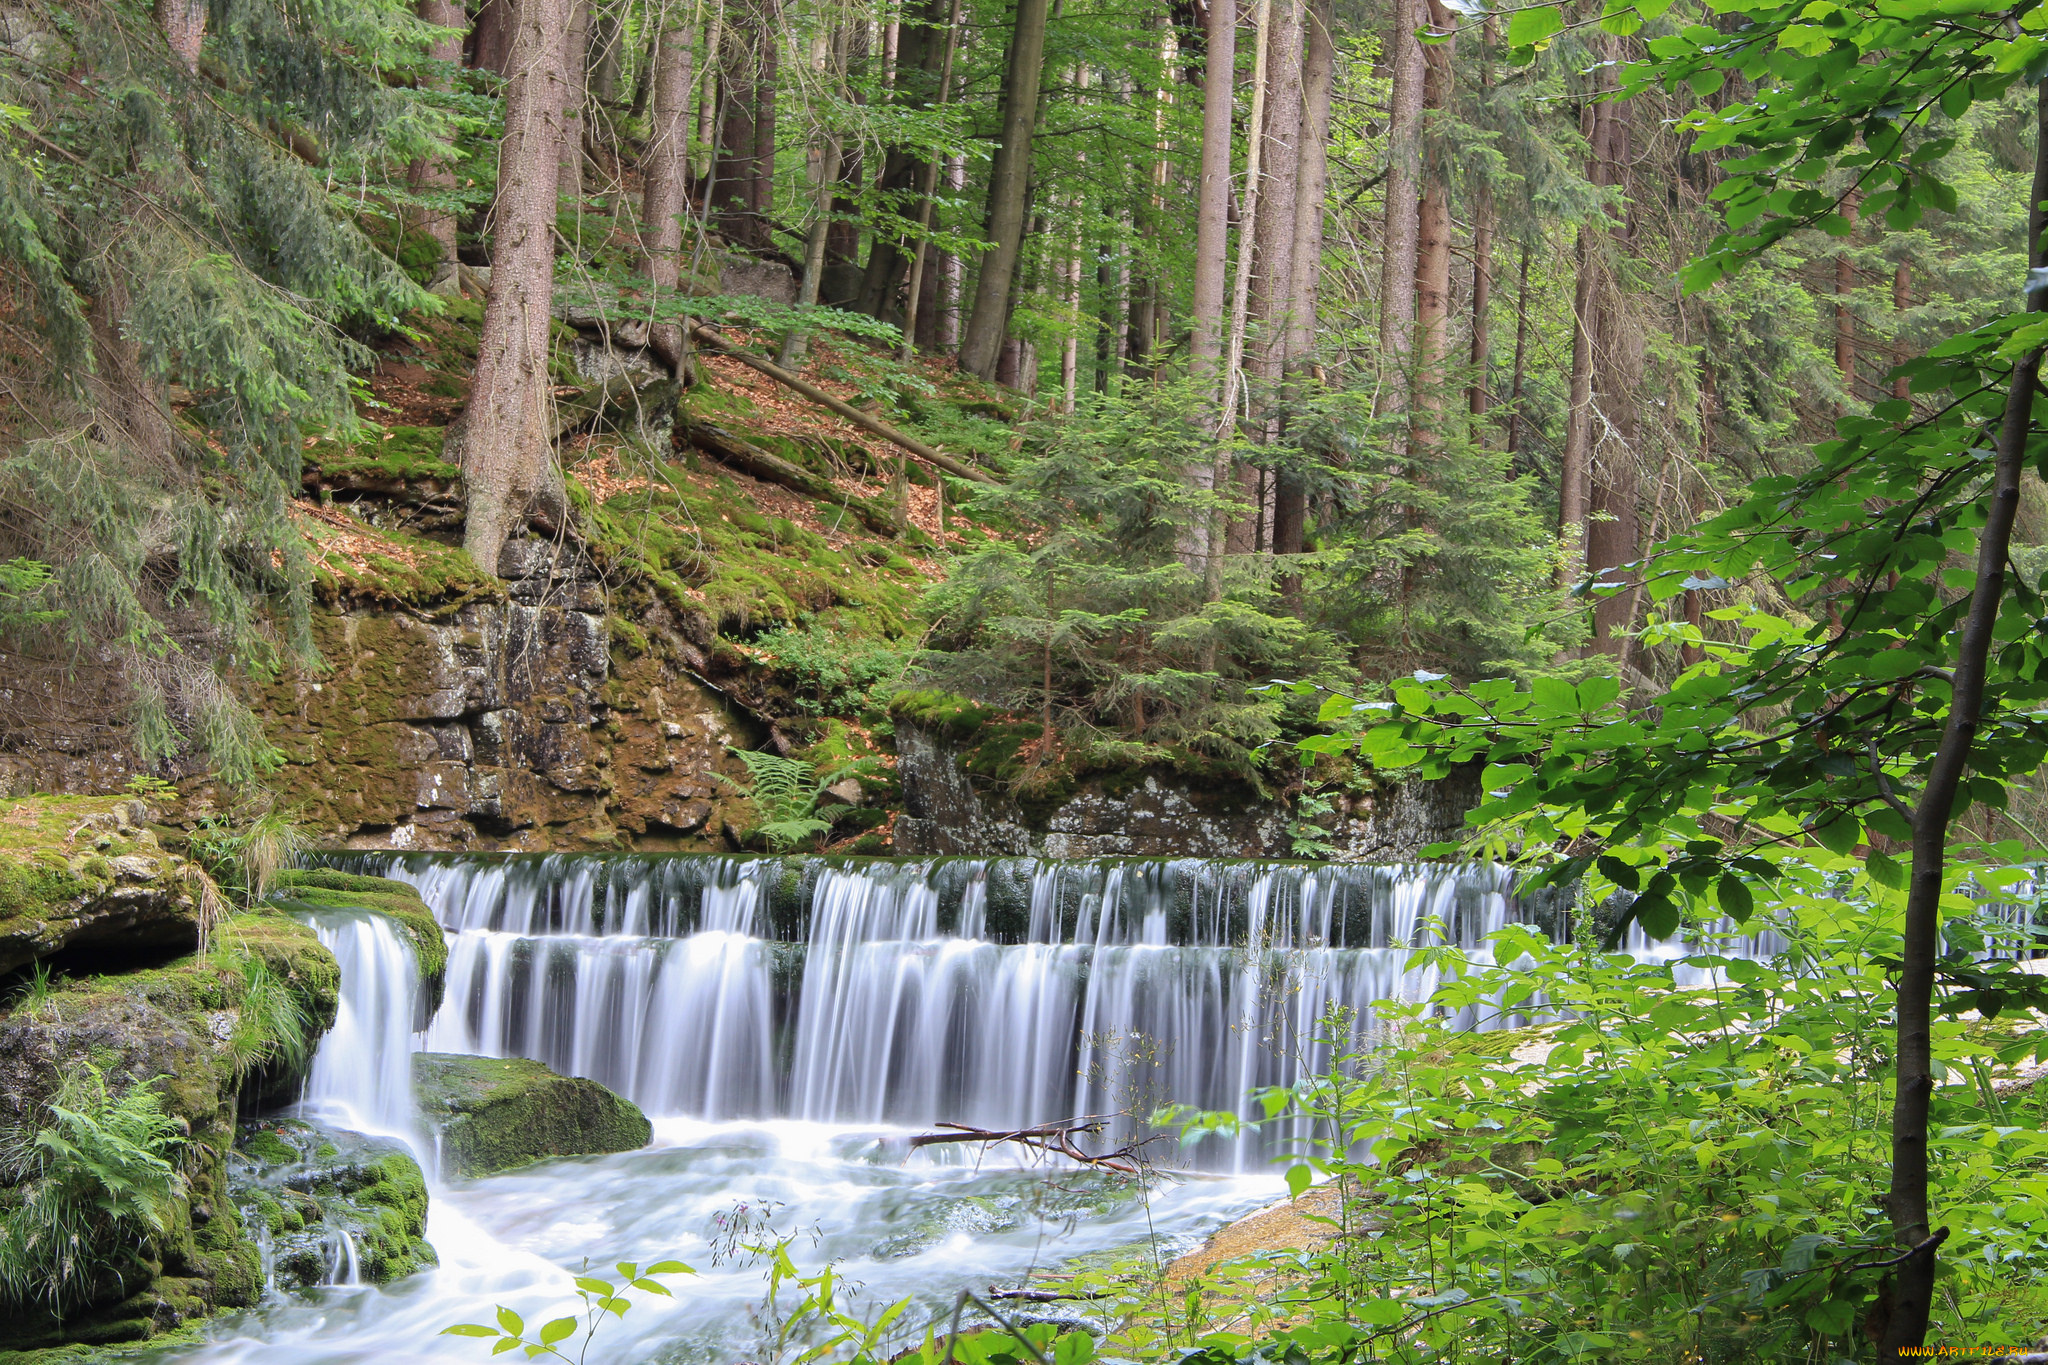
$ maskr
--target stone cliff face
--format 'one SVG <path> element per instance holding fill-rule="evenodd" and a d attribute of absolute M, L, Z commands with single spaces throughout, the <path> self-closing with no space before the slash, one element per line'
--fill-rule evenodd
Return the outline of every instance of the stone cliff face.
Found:
<path fill-rule="evenodd" d="M 969 773 L 958 744 L 942 733 L 899 717 L 896 734 L 905 811 L 894 827 L 897 851 L 908 854 L 988 856 L 1289 858 L 1295 856 L 1296 817 L 1285 802 L 1262 795 L 1245 783 L 1199 778 L 1161 768 L 1087 776 L 1045 797 L 1022 797 L 1008 785 Z M 1392 862 L 1415 860 L 1427 845 L 1457 839 L 1478 796 L 1476 772 L 1438 782 L 1391 783 L 1325 818 L 1315 837 L 1330 849 L 1323 856 L 1343 861 Z"/>
<path fill-rule="evenodd" d="M 713 776 L 733 767 L 725 747 L 747 739 L 746 718 L 702 680 L 703 653 L 673 616 L 657 606 L 643 613 L 632 634 L 666 636 L 662 650 L 615 651 L 605 587 L 581 553 L 532 540 L 514 542 L 504 566 L 512 574 L 503 592 L 425 612 L 357 605 L 315 615 L 315 637 L 330 670 L 322 677 L 282 679 L 262 698 L 273 738 L 288 760 L 272 782 L 301 821 L 326 839 L 357 848 L 522 849 L 607 846 L 627 842 L 684 847 L 724 847 L 723 811 L 733 794 Z"/>

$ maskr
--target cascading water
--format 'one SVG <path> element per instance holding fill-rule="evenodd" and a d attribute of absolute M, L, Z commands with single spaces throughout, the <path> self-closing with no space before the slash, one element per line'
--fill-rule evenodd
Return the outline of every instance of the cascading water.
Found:
<path fill-rule="evenodd" d="M 1278 1192 L 1267 1132 L 1201 1154 L 1201 1166 L 1247 1173 L 1139 1186 L 1090 1171 L 1048 1183 L 995 1155 L 944 1147 L 905 1156 L 902 1129 L 947 1120 L 998 1128 L 1091 1113 L 1143 1114 L 1162 1101 L 1235 1109 L 1254 1086 L 1288 1083 L 1328 1060 L 1322 1022 L 1332 1004 L 1358 1011 L 1349 1027 L 1367 1032 L 1373 1000 L 1421 998 L 1438 983 L 1415 949 L 1446 942 L 1483 958 L 1488 933 L 1542 911 L 1517 901 L 1504 871 L 1471 867 L 1368 868 L 1185 861 L 1078 863 L 1009 860 L 903 863 L 627 855 L 501 858 L 357 855 L 346 866 L 413 882 L 451 937 L 446 999 L 417 1034 L 415 966 L 397 929 L 377 916 L 320 912 L 314 923 L 342 966 L 342 1008 L 313 1065 L 304 1107 L 337 1125 L 414 1138 L 409 1059 L 416 1049 L 526 1055 L 617 1088 L 655 1116 L 655 1142 L 643 1151 L 536 1167 L 433 1190 L 428 1231 L 442 1264 L 405 1282 L 277 1300 L 177 1358 L 195 1365 L 359 1365 L 480 1359 L 474 1345 L 439 1332 L 509 1304 L 534 1323 L 575 1309 L 569 1279 L 581 1265 L 676 1256 L 704 1272 L 608 1328 L 592 1363 L 748 1359 L 761 1289 L 760 1269 L 718 1259 L 719 1229 L 740 1205 L 806 1235 L 808 1264 L 839 1263 L 875 1306 L 908 1295 L 921 1306 L 906 1322 L 942 1319 L 960 1286 L 1014 1280 L 1067 1256 L 1154 1242 L 1185 1243 Z M 350 1246 L 334 1245 L 330 1279 L 350 1279 Z"/>
<path fill-rule="evenodd" d="M 1354 1035 L 1370 1028 L 1373 1000 L 1422 998 L 1437 985 L 1436 969 L 1415 965 L 1414 949 L 1446 942 L 1483 957 L 1487 935 L 1521 913 L 1504 870 L 1487 867 L 1358 867 L 1180 861 L 1073 863 L 1009 860 L 912 863 L 638 856 L 466 859 L 414 855 L 349 859 L 352 866 L 413 882 L 453 936 L 447 1000 L 425 1039 L 430 1050 L 528 1056 L 607 1084 L 658 1116 L 1009 1127 L 1084 1114 L 1137 1115 L 1166 1102 L 1236 1109 L 1254 1087 L 1289 1084 L 1329 1060 L 1329 1009 L 1347 1006 Z M 1277 1133 L 1205 1154 L 1204 1165 L 1258 1166 Z"/>
<path fill-rule="evenodd" d="M 343 911 L 314 914 L 313 928 L 340 965 L 341 989 L 334 1025 L 322 1039 L 309 1069 L 302 1105 L 308 1117 L 345 1129 L 399 1138 L 417 1146 L 411 1067 L 415 1019 L 418 1006 L 418 974 L 412 951 L 392 921 L 381 916 Z"/>

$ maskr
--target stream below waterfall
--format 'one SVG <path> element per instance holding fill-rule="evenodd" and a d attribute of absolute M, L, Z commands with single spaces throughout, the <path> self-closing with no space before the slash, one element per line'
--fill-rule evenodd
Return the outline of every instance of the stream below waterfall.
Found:
<path fill-rule="evenodd" d="M 702 1273 L 674 1279 L 675 1300 L 646 1298 L 599 1336 L 592 1363 L 754 1361 L 765 1271 L 731 1245 L 783 1233 L 806 1274 L 836 1263 L 871 1309 L 910 1295 L 914 1330 L 948 1310 L 961 1287 L 981 1290 L 1089 1255 L 1172 1255 L 1284 1190 L 1271 1158 L 1299 1133 L 1269 1131 L 1180 1153 L 1170 1141 L 1154 1149 L 1172 1172 L 1143 1186 L 1102 1172 L 1017 1165 L 1015 1153 L 956 1146 L 909 1152 L 904 1137 L 940 1121 L 1014 1127 L 1085 1114 L 1113 1115 L 1110 1141 L 1136 1135 L 1159 1103 L 1244 1110 L 1253 1087 L 1290 1083 L 1327 1062 L 1333 1043 L 1319 1023 L 1332 1005 L 1356 1010 L 1347 1047 L 1369 1040 L 1373 1000 L 1422 997 L 1439 977 L 1409 962 L 1414 948 L 1448 942 L 1483 957 L 1488 932 L 1533 915 L 1498 868 L 961 859 L 921 862 L 609 854 L 487 858 L 408 854 L 338 857 L 339 866 L 412 882 L 435 913 L 451 944 L 445 1001 L 422 1019 L 412 955 L 385 919 L 322 913 L 315 925 L 342 964 L 342 1008 L 315 1059 L 301 1111 L 330 1124 L 410 1141 L 433 1185 L 427 1233 L 441 1265 L 386 1287 L 328 1287 L 220 1321 L 205 1344 L 166 1356 L 193 1365 L 484 1360 L 485 1344 L 436 1334 L 509 1305 L 535 1325 L 575 1308 L 570 1279 L 582 1266 L 679 1258 Z M 411 1113 L 410 1053 L 423 1050 L 531 1057 L 601 1082 L 638 1103 L 656 1124 L 649 1147 L 619 1156 L 556 1160 L 479 1180 L 441 1181 Z"/>

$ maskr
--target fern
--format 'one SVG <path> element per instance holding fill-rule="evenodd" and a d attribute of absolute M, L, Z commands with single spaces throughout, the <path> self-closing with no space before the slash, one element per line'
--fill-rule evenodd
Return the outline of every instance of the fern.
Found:
<path fill-rule="evenodd" d="M 765 751 L 731 750 L 747 769 L 751 781 L 744 789 L 730 783 L 753 801 L 760 820 L 755 829 L 773 852 L 780 853 L 829 833 L 837 816 L 850 808 L 841 806 L 817 807 L 826 787 L 841 774 L 836 772 L 819 777 L 813 764 Z"/>
<path fill-rule="evenodd" d="M 39 1302 L 59 1314 L 91 1294 L 94 1277 L 111 1265 L 118 1274 L 128 1260 L 137 1259 L 163 1230 L 184 1184 L 171 1159 L 182 1140 L 175 1120 L 165 1114 L 153 1084 L 135 1084 L 116 1097 L 97 1068 L 87 1060 L 47 1107 L 48 1124 L 33 1130 L 19 1129 L 0 1140 L 0 1171 L 16 1182 L 16 1200 L 0 1229 L 0 1296 L 23 1308 Z"/>

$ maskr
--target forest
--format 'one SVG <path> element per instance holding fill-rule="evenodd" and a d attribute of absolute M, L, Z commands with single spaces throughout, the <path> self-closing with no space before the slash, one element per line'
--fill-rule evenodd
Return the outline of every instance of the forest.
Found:
<path fill-rule="evenodd" d="M 527 0 L 12 0 L 0 25 L 0 1365 L 528 1359 L 680 1365 L 1362 1365 L 1373 1363 L 2048 1361 L 2048 406 L 2048 4 L 2025 0 Z"/>

